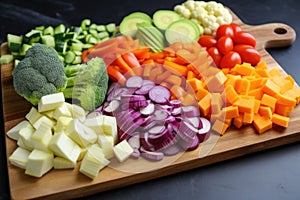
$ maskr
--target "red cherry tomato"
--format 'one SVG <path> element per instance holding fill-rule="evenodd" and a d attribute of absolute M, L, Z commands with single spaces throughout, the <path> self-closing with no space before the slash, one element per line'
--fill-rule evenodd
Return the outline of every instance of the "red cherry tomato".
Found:
<path fill-rule="evenodd" d="M 223 68 L 232 68 L 237 64 L 241 64 L 241 59 L 240 55 L 237 52 L 232 51 L 228 52 L 228 53 L 224 55 L 220 63 L 220 67 Z"/>
<path fill-rule="evenodd" d="M 238 32 L 242 31 L 241 27 L 237 24 L 235 23 L 231 23 L 230 26 L 232 27 L 234 34 L 234 35 Z"/>
<path fill-rule="evenodd" d="M 224 55 L 228 52 L 232 50 L 233 50 L 234 45 L 233 41 L 230 37 L 226 36 L 222 36 L 217 42 L 217 47 L 220 52 Z"/>
<path fill-rule="evenodd" d="M 208 35 L 204 35 L 199 38 L 198 42 L 202 47 L 206 47 L 208 50 L 208 48 L 216 46 L 217 41 L 214 36 Z"/>
<path fill-rule="evenodd" d="M 236 33 L 233 40 L 236 45 L 241 44 L 249 45 L 255 47 L 256 45 L 256 41 L 255 37 L 251 34 L 247 32 L 243 31 L 241 31 Z"/>
<path fill-rule="evenodd" d="M 212 57 L 213 60 L 217 67 L 218 65 L 219 67 L 220 62 L 222 58 L 222 56 L 218 49 L 216 47 L 212 47 L 207 50 L 208 54 Z"/>
<path fill-rule="evenodd" d="M 224 36 L 227 36 L 232 38 L 234 36 L 234 32 L 230 24 L 223 24 L 219 26 L 216 32 L 216 38 L 218 39 Z"/>
<path fill-rule="evenodd" d="M 261 58 L 261 56 L 258 51 L 251 46 L 249 45 L 236 45 L 233 50 L 233 51 L 237 52 L 240 56 L 242 60 L 242 62 L 246 62 L 251 64 L 252 66 L 256 66 L 260 60 Z"/>

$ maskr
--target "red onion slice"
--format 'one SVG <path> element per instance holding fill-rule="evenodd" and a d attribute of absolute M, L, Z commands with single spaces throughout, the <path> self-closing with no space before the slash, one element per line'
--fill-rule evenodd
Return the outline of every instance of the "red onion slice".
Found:
<path fill-rule="evenodd" d="M 205 118 L 201 117 L 200 119 L 202 122 L 203 126 L 202 128 L 198 130 L 198 137 L 200 142 L 202 142 L 206 140 L 209 136 L 210 135 L 211 125 L 210 121 Z"/>
<path fill-rule="evenodd" d="M 195 106 L 183 106 L 182 108 L 184 115 L 184 116 L 189 117 L 195 117 L 200 116 L 200 113 L 199 108 L 198 108 Z"/>
<path fill-rule="evenodd" d="M 159 103 L 163 104 L 170 100 L 171 95 L 170 91 L 166 88 L 162 86 L 156 86 L 152 88 L 149 92 L 149 98 L 156 103 Z"/>
<path fill-rule="evenodd" d="M 147 159 L 154 161 L 159 161 L 163 159 L 164 155 L 162 152 L 156 152 L 148 151 L 142 147 L 140 149 L 141 155 Z"/>
<path fill-rule="evenodd" d="M 133 76 L 129 78 L 128 78 L 126 82 L 126 87 L 131 88 L 140 88 L 142 86 L 143 80 L 140 76 Z"/>

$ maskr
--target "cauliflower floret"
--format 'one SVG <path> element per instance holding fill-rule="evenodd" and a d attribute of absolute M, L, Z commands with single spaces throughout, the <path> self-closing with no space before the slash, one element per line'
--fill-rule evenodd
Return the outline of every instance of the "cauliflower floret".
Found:
<path fill-rule="evenodd" d="M 193 0 L 189 0 L 185 2 L 183 4 L 181 4 L 192 12 L 195 8 L 195 1 Z"/>
<path fill-rule="evenodd" d="M 174 11 L 177 12 L 177 13 L 185 18 L 188 18 L 189 19 L 191 15 L 191 11 L 182 5 L 177 5 L 176 7 L 175 5 Z"/>
<path fill-rule="evenodd" d="M 232 21 L 232 17 L 228 9 L 227 9 L 220 3 L 215 2 L 217 1 L 208 1 L 210 2 L 201 1 L 187 0 L 187 1 L 183 3 L 180 5 L 175 6 L 174 9 L 177 13 L 186 18 L 190 19 L 199 24 L 205 34 L 210 34 L 214 35 L 217 28 L 222 24 L 230 24 Z"/>

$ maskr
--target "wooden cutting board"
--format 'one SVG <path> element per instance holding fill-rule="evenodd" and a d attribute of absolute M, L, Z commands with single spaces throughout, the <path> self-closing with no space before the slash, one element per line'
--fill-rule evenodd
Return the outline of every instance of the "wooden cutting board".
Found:
<path fill-rule="evenodd" d="M 285 129 L 277 127 L 261 135 L 257 134 L 252 126 L 245 127 L 241 129 L 230 128 L 223 137 L 212 134 L 208 140 L 200 145 L 198 149 L 180 154 L 176 156 L 165 158 L 159 162 L 150 162 L 141 158 L 138 160 L 129 160 L 120 165 L 117 161 L 113 160 L 111 165 L 100 172 L 98 177 L 94 180 L 88 178 L 78 172 L 79 165 L 73 170 L 52 170 L 41 178 L 37 179 L 24 174 L 24 170 L 15 167 L 7 163 L 9 179 L 9 183 L 12 199 L 30 199 L 34 198 L 57 199 L 68 199 L 87 195 L 113 189 L 140 182 L 168 175 L 214 163 L 234 158 L 248 154 L 298 141 L 300 141 L 300 106 L 297 106 L 291 116 L 289 127 Z M 296 35 L 294 30 L 286 24 L 274 23 L 255 26 L 251 26 L 243 23 L 233 12 L 234 22 L 241 25 L 242 29 L 251 33 L 257 38 L 257 47 L 262 56 L 262 60 L 265 60 L 270 68 L 276 68 L 285 73 L 279 65 L 268 53 L 265 49 L 268 48 L 281 47 L 290 45 L 294 42 Z M 29 103 L 15 93 L 12 83 L 11 71 L 13 66 L 10 64 L 1 66 L 1 75 L 2 91 L 5 132 L 17 123 L 22 120 L 31 107 Z M 6 137 L 7 158 L 13 152 L 16 147 L 16 142 Z M 7 53 L 7 44 L 2 44 L 1 49 L 1 54 Z"/>

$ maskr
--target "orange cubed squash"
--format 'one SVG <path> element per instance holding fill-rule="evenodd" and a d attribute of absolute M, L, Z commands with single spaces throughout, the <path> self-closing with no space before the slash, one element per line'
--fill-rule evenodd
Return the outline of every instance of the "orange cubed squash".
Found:
<path fill-rule="evenodd" d="M 233 105 L 238 107 L 239 108 L 239 112 L 248 113 L 253 113 L 254 111 L 254 99 L 239 98 L 239 99 L 234 102 Z"/>
<path fill-rule="evenodd" d="M 273 123 L 283 127 L 288 127 L 289 121 L 289 117 L 283 116 L 275 113 L 274 115 L 273 113 L 272 120 Z"/>
<path fill-rule="evenodd" d="M 262 116 L 265 116 L 270 119 L 272 118 L 272 111 L 270 107 L 266 106 L 260 106 L 259 109 L 258 113 Z"/>
<path fill-rule="evenodd" d="M 217 120 L 216 120 L 213 125 L 212 127 L 212 131 L 213 130 L 221 135 L 224 135 L 226 131 L 229 127 L 228 124 L 225 123 L 225 121 Z"/>
<path fill-rule="evenodd" d="M 277 99 L 267 94 L 264 94 L 262 97 L 261 101 L 261 105 L 267 106 L 271 108 L 272 112 L 276 111 L 275 110 L 276 103 Z"/>
<path fill-rule="evenodd" d="M 258 133 L 261 134 L 268 130 L 272 128 L 272 123 L 271 119 L 268 118 L 264 116 L 258 115 L 260 114 L 256 114 L 254 115 L 253 124 Z"/>
<path fill-rule="evenodd" d="M 211 95 L 208 93 L 205 97 L 201 99 L 198 103 L 199 108 L 201 113 L 204 117 L 208 117 L 210 115 L 211 111 Z"/>

